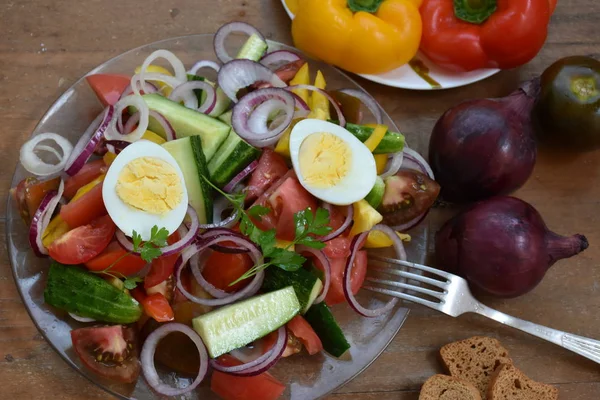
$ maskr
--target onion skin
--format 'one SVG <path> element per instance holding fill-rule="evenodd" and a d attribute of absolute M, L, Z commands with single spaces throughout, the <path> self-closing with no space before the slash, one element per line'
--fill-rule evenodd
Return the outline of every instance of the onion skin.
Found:
<path fill-rule="evenodd" d="M 513 197 L 499 196 L 476 204 L 470 209 L 448 221 L 436 235 L 436 256 L 440 267 L 468 280 L 472 286 L 484 292 L 495 296 L 508 298 L 520 296 L 532 290 L 543 278 L 546 272 L 556 261 L 574 256 L 588 247 L 588 242 L 584 235 L 561 236 L 549 231 L 540 214 L 529 204 Z"/>
<path fill-rule="evenodd" d="M 536 159 L 537 151 L 531 119 L 531 114 L 539 89 L 539 79 L 525 83 L 521 88 L 504 98 L 471 100 L 458 105 L 444 113 L 434 127 L 430 140 L 429 160 L 434 173 L 442 188 L 441 194 L 444 200 L 458 203 L 482 200 L 491 196 L 509 194 L 523 185 L 531 175 Z"/>

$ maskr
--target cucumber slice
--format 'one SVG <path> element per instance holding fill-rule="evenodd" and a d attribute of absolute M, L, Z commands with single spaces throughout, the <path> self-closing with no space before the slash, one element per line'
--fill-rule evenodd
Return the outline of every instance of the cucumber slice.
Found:
<path fill-rule="evenodd" d="M 224 92 L 220 88 L 216 88 L 216 104 L 208 115 L 212 117 L 217 117 L 221 115 L 231 104 L 230 100 Z M 188 81 L 204 81 L 211 85 L 211 86 L 215 87 L 215 83 L 201 76 L 188 74 L 187 77 Z M 206 93 L 201 89 L 193 89 L 198 101 L 198 104 L 202 104 L 206 98 Z"/>
<path fill-rule="evenodd" d="M 202 147 L 206 160 L 209 161 L 214 155 L 219 146 L 225 141 L 231 129 L 231 127 L 216 119 L 188 108 L 182 105 L 157 94 L 146 94 L 143 97 L 149 108 L 162 114 L 169 122 L 176 132 L 177 138 L 181 138 L 193 136 L 199 136 L 202 140 Z M 151 117 L 148 129 L 164 137 L 164 132 L 161 126 Z"/>
<path fill-rule="evenodd" d="M 230 126 L 232 126 L 232 115 L 233 111 L 231 110 L 228 111 L 222 114 L 217 118 Z"/>
<path fill-rule="evenodd" d="M 223 187 L 241 171 L 260 156 L 261 151 L 247 143 L 240 137 L 232 129 L 227 139 L 219 148 L 215 156 L 208 165 L 208 169 L 212 182 L 219 187 Z"/>
<path fill-rule="evenodd" d="M 384 154 L 395 153 L 403 150 L 405 145 L 405 137 L 400 133 L 395 133 L 388 130 L 379 144 L 372 153 L 377 154 Z M 373 132 L 375 128 L 349 123 L 347 123 L 345 128 L 362 142 L 364 143 L 370 136 Z M 329 121 L 333 123 L 339 124 L 339 121 L 333 120 Z"/>
<path fill-rule="evenodd" d="M 208 350 L 210 357 L 215 358 L 230 351 L 244 346 L 274 331 L 292 319 L 300 311 L 300 305 L 294 291 L 293 287 L 288 287 L 283 289 L 251 298 L 241 302 L 232 304 L 192 319 L 193 327 L 201 337 Z"/>
<path fill-rule="evenodd" d="M 76 267 L 63 265 L 57 262 L 52 262 L 48 274 L 48 278 L 44 295 L 44 299 L 46 303 L 60 309 L 82 316 L 105 322 L 123 324 L 133 323 L 141 317 L 142 313 L 139 303 L 123 290 L 117 288 L 100 277 Z"/>
<path fill-rule="evenodd" d="M 198 215 L 199 220 L 202 225 L 213 222 L 213 204 L 211 188 L 203 177 L 210 177 L 202 148 L 202 141 L 199 136 L 191 136 L 167 142 L 162 145 L 175 159 L 183 173 L 188 195 L 190 205 L 194 208 Z"/>
<path fill-rule="evenodd" d="M 319 278 L 307 270 L 302 268 L 296 271 L 285 271 L 276 267 L 272 267 L 267 269 L 262 287 L 262 291 L 269 292 L 290 286 L 294 288 L 297 297 L 300 304 L 302 314 L 306 313 L 313 303 L 316 298 L 321 292 L 323 285 Z"/>
<path fill-rule="evenodd" d="M 238 53 L 235 59 L 248 59 L 253 61 L 257 61 L 261 59 L 264 55 L 269 45 L 264 41 L 257 35 L 253 33 L 247 40 Z"/>
<path fill-rule="evenodd" d="M 365 198 L 365 199 L 375 210 L 381 205 L 385 191 L 385 184 L 382 178 L 378 176 L 376 180 L 375 184 L 373 188 Z"/>
<path fill-rule="evenodd" d="M 340 357 L 351 347 L 344 335 L 341 329 L 335 320 L 328 306 L 323 302 L 312 306 L 304 316 L 321 340 L 325 351 L 336 357 Z"/>

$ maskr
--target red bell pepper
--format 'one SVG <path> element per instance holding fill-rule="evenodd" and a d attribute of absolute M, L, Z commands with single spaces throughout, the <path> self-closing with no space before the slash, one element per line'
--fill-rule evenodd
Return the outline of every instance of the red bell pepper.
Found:
<path fill-rule="evenodd" d="M 435 63 L 452 71 L 469 71 L 484 68 L 495 68 L 508 69 L 517 67 L 528 62 L 537 55 L 546 40 L 549 22 L 557 0 L 424 0 L 420 8 L 423 24 L 423 33 L 420 50 Z"/>

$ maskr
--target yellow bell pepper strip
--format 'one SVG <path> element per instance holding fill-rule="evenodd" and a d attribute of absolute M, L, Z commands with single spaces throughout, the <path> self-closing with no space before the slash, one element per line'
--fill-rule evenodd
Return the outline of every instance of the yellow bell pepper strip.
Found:
<path fill-rule="evenodd" d="M 375 150 L 382 140 L 388 130 L 388 127 L 384 125 L 368 124 L 367 127 L 375 128 L 371 134 L 368 138 L 363 144 L 372 152 Z"/>
<path fill-rule="evenodd" d="M 109 152 L 108 152 L 103 156 L 103 160 L 106 166 L 110 167 L 110 166 L 114 161 L 115 160 L 117 155 L 113 153 Z"/>
<path fill-rule="evenodd" d="M 308 63 L 305 63 L 298 71 L 292 80 L 290 81 L 289 86 L 300 85 L 306 85 L 310 84 L 309 67 Z M 307 105 L 309 102 L 309 93 L 307 89 L 294 89 L 293 92 L 301 98 Z"/>
<path fill-rule="evenodd" d="M 160 145 L 166 143 L 166 140 L 157 134 L 149 130 L 146 130 L 142 137 L 142 139 L 144 139 Z"/>
<path fill-rule="evenodd" d="M 276 147 L 275 147 L 274 151 L 284 157 L 290 159 L 290 152 L 289 147 L 291 131 L 298 122 L 303 119 L 297 119 L 292 121 L 290 125 L 282 135 L 277 143 Z"/>
<path fill-rule="evenodd" d="M 352 237 L 364 232 L 371 230 L 374 226 L 378 224 L 383 220 L 383 216 L 372 207 L 369 203 L 364 200 L 361 200 L 353 204 L 354 212 L 354 222 L 349 236 Z M 369 234 L 363 248 L 383 248 L 392 246 L 393 244 L 392 240 L 386 235 L 378 231 L 374 231 Z M 399 238 L 404 241 L 409 241 L 411 236 L 396 232 Z"/>
<path fill-rule="evenodd" d="M 385 234 L 379 231 L 372 231 L 369 235 L 363 247 L 372 249 L 377 248 L 386 248 L 392 246 L 393 244 L 392 240 Z M 412 238 L 409 234 L 405 234 L 396 232 L 397 236 L 404 242 L 410 242 Z"/>
<path fill-rule="evenodd" d="M 309 55 L 354 73 L 369 74 L 380 74 L 397 68 L 409 62 L 416 54 L 419 48 L 422 31 L 422 24 L 419 8 L 421 0 L 301 0 L 292 23 L 292 34 L 295 46 Z"/>
<path fill-rule="evenodd" d="M 374 157 L 376 165 L 377 170 L 377 174 L 380 175 L 384 173 L 386 168 L 388 159 L 388 155 L 386 154 L 374 154 Z"/>
<path fill-rule="evenodd" d="M 322 120 L 326 120 L 330 119 L 329 100 L 323 95 L 315 91 L 311 93 L 309 106 L 311 110 L 311 112 L 308 117 Z M 317 73 L 314 84 L 314 86 L 320 89 L 325 90 L 326 86 L 326 82 L 324 77 L 320 69 Z"/>

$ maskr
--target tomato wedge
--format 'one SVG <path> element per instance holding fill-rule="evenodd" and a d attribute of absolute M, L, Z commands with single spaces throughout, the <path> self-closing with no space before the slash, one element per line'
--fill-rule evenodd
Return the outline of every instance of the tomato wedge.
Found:
<path fill-rule="evenodd" d="M 130 276 L 142 270 L 146 263 L 141 257 L 129 253 L 121 247 L 117 241 L 112 241 L 105 250 L 96 257 L 85 263 L 85 265 L 89 271 L 103 271 L 110 267 L 110 272 L 117 275 Z"/>
<path fill-rule="evenodd" d="M 351 239 L 343 236 L 339 236 L 326 242 L 325 243 L 325 247 L 323 250 L 324 254 L 331 259 L 332 258 L 346 258 L 350 255 L 350 251 Z"/>
<path fill-rule="evenodd" d="M 302 316 L 298 315 L 288 322 L 287 327 L 302 343 L 310 355 L 317 354 L 323 350 L 323 346 L 321 340 L 310 325 Z"/>
<path fill-rule="evenodd" d="M 333 258 L 329 257 L 331 269 L 331 284 L 325 300 L 326 304 L 330 306 L 342 303 L 346 301 L 343 288 L 343 277 L 346 264 L 347 258 Z M 352 293 L 355 294 L 359 291 L 364 281 L 366 274 L 368 261 L 366 251 L 361 250 L 357 252 L 353 266 L 352 271 L 351 283 Z M 314 263 L 318 266 L 318 262 Z"/>
<path fill-rule="evenodd" d="M 278 238 L 283 240 L 292 241 L 295 237 L 295 231 L 294 214 L 309 207 L 315 212 L 317 208 L 316 199 L 309 193 L 302 186 L 296 178 L 290 177 L 269 197 L 268 201 L 278 219 L 276 229 Z"/>
<path fill-rule="evenodd" d="M 61 208 L 60 213 L 61 218 L 72 228 L 75 228 L 89 223 L 93 220 L 99 217 L 107 214 L 102 195 L 102 183 L 99 183 L 88 192 L 76 200 L 69 203 Z"/>
<path fill-rule="evenodd" d="M 121 95 L 130 83 L 131 78 L 126 76 L 109 74 L 96 74 L 86 76 L 86 80 L 99 99 L 103 106 L 114 105 L 119 99 Z"/>
<path fill-rule="evenodd" d="M 83 166 L 79 172 L 66 180 L 65 179 L 64 193 L 63 195 L 68 199 L 72 198 L 80 188 L 107 172 L 108 168 L 103 160 L 99 159 L 88 163 Z"/>
<path fill-rule="evenodd" d="M 250 377 L 240 377 L 228 374 L 218 371 L 213 371 L 211 382 L 211 390 L 225 400 L 254 400 L 258 399 L 265 400 L 276 400 L 282 395 L 287 387 L 268 373 L 264 373 Z M 224 355 L 219 358 L 219 363 L 228 366 L 242 365 L 242 363 L 233 357 L 228 355 Z"/>
<path fill-rule="evenodd" d="M 108 245 L 111 242 L 116 230 L 115 225 L 109 216 L 104 216 L 94 220 L 89 224 L 78 227 L 68 232 L 54 241 L 48 248 L 49 253 L 52 258 L 57 261 L 64 264 L 73 265 L 86 263 L 99 255 Z"/>
<path fill-rule="evenodd" d="M 229 293 L 237 291 L 244 288 L 249 283 L 251 279 L 246 279 L 237 283 L 232 286 L 228 286 L 253 267 L 253 263 L 249 256 L 245 254 L 235 254 L 223 253 L 215 251 L 210 255 L 206 261 L 203 273 L 204 278 L 211 284 L 217 288 Z"/>
<path fill-rule="evenodd" d="M 155 286 L 166 280 L 173 273 L 175 264 L 180 253 L 176 253 L 168 256 L 163 256 L 153 260 L 149 271 L 144 280 L 144 288 L 147 289 Z M 167 241 L 170 246 L 180 240 L 180 236 L 176 231 L 168 237 Z"/>
<path fill-rule="evenodd" d="M 158 322 L 166 322 L 174 320 L 174 313 L 167 299 L 160 293 L 155 293 L 143 299 L 141 304 L 144 308 L 144 310 L 147 314 Z"/>
<path fill-rule="evenodd" d="M 271 149 L 265 148 L 259 160 L 259 163 L 256 169 L 251 176 L 247 188 L 247 200 L 252 201 L 256 199 L 260 196 L 274 183 L 285 175 L 289 169 L 283 157 L 276 153 Z"/>

